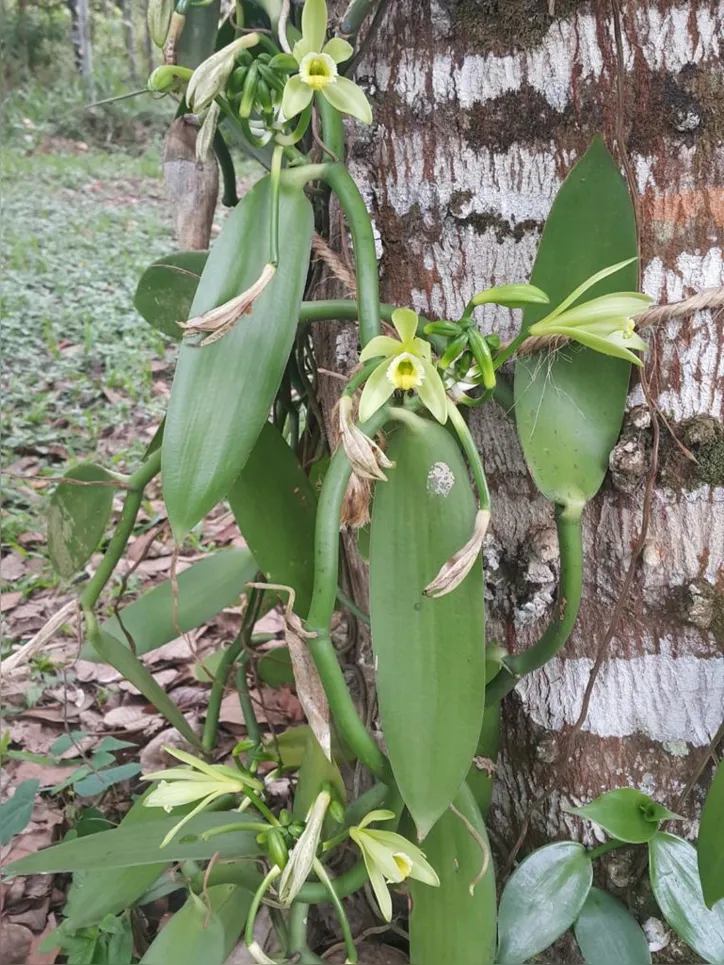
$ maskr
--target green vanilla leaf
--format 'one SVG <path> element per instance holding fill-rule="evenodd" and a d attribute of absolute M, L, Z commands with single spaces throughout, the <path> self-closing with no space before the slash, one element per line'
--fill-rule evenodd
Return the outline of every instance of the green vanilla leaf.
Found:
<path fill-rule="evenodd" d="M 660 820 L 675 819 L 679 816 L 660 805 L 642 792 L 633 788 L 621 788 L 605 793 L 587 805 L 581 807 L 565 809 L 571 813 L 587 818 L 602 827 L 611 836 L 627 843 L 638 844 L 648 842 L 658 830 Z"/>
<path fill-rule="evenodd" d="M 720 762 L 705 801 L 701 817 L 697 847 L 698 866 L 706 905 L 709 909 L 718 901 L 724 897 L 724 766 Z"/>
<path fill-rule="evenodd" d="M 312 206 L 300 188 L 280 187 L 279 234 L 279 267 L 247 313 L 220 340 L 202 347 L 185 341 L 181 347 L 166 418 L 162 448 L 163 491 L 174 535 L 179 542 L 231 488 L 244 467 L 264 427 L 294 341 L 307 272 L 313 225 Z M 208 257 L 190 313 L 195 316 L 222 305 L 243 293 L 259 280 L 268 258 L 271 211 L 271 183 L 266 176 L 251 189 L 231 212 Z"/>
<path fill-rule="evenodd" d="M 528 467 L 538 489 L 550 500 L 566 508 L 571 515 L 579 514 L 584 504 L 598 492 L 608 467 L 608 457 L 620 434 L 630 375 L 629 362 L 573 345 L 567 345 L 554 354 L 539 352 L 518 358 L 515 368 L 515 410 L 517 430 Z M 602 269 L 637 255 L 634 209 L 626 183 L 601 138 L 597 136 L 584 156 L 569 173 L 557 195 L 544 229 L 530 281 L 550 297 L 550 305 L 529 305 L 524 312 L 523 331 L 545 316 L 580 284 Z M 617 291 L 634 291 L 638 282 L 635 263 L 599 282 L 586 293 L 586 300 Z"/>
<path fill-rule="evenodd" d="M 264 426 L 244 467 L 228 494 L 228 500 L 242 534 L 267 582 L 291 586 L 296 593 L 295 612 L 305 618 L 310 606 L 314 577 L 314 540 L 316 513 L 316 495 L 296 456 L 278 429 L 268 422 Z"/>
<path fill-rule="evenodd" d="M 203 898 L 191 893 L 183 906 L 167 923 L 154 940 L 141 961 L 141 965 L 197 965 L 222 965 L 231 952 L 244 927 L 253 896 L 250 891 L 233 884 L 223 884 L 210 887 L 204 894 Z"/>
<path fill-rule="evenodd" d="M 565 932 L 577 918 L 587 898 L 592 882 L 592 863 L 584 847 L 572 841 L 562 841 L 545 846 L 535 851 L 520 864 L 506 884 L 500 900 L 498 927 L 499 941 L 496 965 L 520 965 L 547 948 Z"/>
<path fill-rule="evenodd" d="M 12 798 L 0 805 L 0 845 L 6 845 L 14 836 L 22 831 L 30 821 L 34 806 L 35 797 L 40 785 L 38 780 L 31 779 L 22 782 L 18 785 Z"/>
<path fill-rule="evenodd" d="M 201 743 L 199 738 L 188 723 L 178 707 L 131 650 L 110 634 L 100 630 L 93 640 L 93 645 L 102 661 L 111 665 L 147 699 L 191 744 L 200 747 Z"/>
<path fill-rule="evenodd" d="M 89 559 L 100 543 L 111 514 L 115 489 L 112 485 L 79 485 L 59 483 L 51 499 L 47 525 L 48 550 L 51 563 L 60 576 L 68 578 L 74 575 Z M 98 482 L 107 483 L 112 481 L 110 474 L 102 467 L 89 463 L 82 463 L 67 471 L 64 477 L 85 483 Z"/>
<path fill-rule="evenodd" d="M 108 915 L 116 915 L 135 904 L 156 881 L 171 861 L 162 857 L 157 863 L 129 867 L 75 872 L 63 914 L 67 917 L 67 929 L 72 932 L 99 923 Z M 143 826 L 166 820 L 169 816 L 160 808 L 151 808 L 144 806 L 144 799 L 150 792 L 150 787 L 146 793 L 136 800 L 118 827 L 125 829 Z"/>
<path fill-rule="evenodd" d="M 640 926 L 623 904 L 603 890 L 592 887 L 574 926 L 574 933 L 586 965 L 651 965 L 651 955 L 646 937 Z"/>
<path fill-rule="evenodd" d="M 74 783 L 73 790 L 79 796 L 84 797 L 97 795 L 119 782 L 130 779 L 140 773 L 142 767 L 136 762 L 130 762 L 98 771 Z"/>
<path fill-rule="evenodd" d="M 310 727 L 308 732 L 305 749 L 298 774 L 298 779 L 294 799 L 293 816 L 304 822 L 314 801 L 322 789 L 323 784 L 328 783 L 336 788 L 340 801 L 344 802 L 346 797 L 346 791 L 343 779 L 337 764 L 328 760 Z"/>
<path fill-rule="evenodd" d="M 190 860 L 199 861 L 209 860 L 218 852 L 220 858 L 256 858 L 260 852 L 253 832 L 236 831 L 214 837 L 206 841 L 201 836 L 203 832 L 229 824 L 234 816 L 229 812 L 205 812 L 195 817 L 162 849 L 161 843 L 165 837 L 179 822 L 181 814 L 164 815 L 161 819 L 152 822 L 134 823 L 61 843 L 22 858 L 4 868 L 3 873 L 8 876 L 69 872 L 107 870 Z"/>
<path fill-rule="evenodd" d="M 496 896 L 494 871 L 485 827 L 470 790 L 464 783 L 453 802 L 462 819 L 449 808 L 434 826 L 424 841 L 425 856 L 439 876 L 440 887 L 432 887 L 410 879 L 409 883 L 412 905 L 410 920 L 410 956 L 415 965 L 493 965 L 496 941 Z M 484 875 L 479 877 L 487 855 L 487 866 Z M 473 827 L 474 835 L 466 825 L 465 820 Z"/>
<path fill-rule="evenodd" d="M 261 680 L 273 688 L 279 688 L 283 686 L 294 686 L 295 681 L 288 646 L 279 646 L 269 651 L 262 656 L 257 666 L 258 673 Z"/>
<path fill-rule="evenodd" d="M 155 261 L 141 276 L 134 297 L 134 306 L 144 319 L 153 327 L 169 338 L 179 340 L 184 332 L 177 323 L 184 322 L 188 319 L 193 301 L 208 255 L 207 251 L 174 252 Z"/>
<path fill-rule="evenodd" d="M 133 640 L 136 655 L 140 656 L 158 648 L 177 638 L 180 632 L 186 633 L 205 623 L 226 607 L 238 603 L 247 583 L 255 578 L 258 566 L 247 548 L 222 550 L 196 563 L 178 575 L 178 611 L 174 619 L 173 589 L 170 580 L 163 582 L 131 604 L 119 609 L 120 621 L 115 615 L 101 624 L 101 631 L 111 635 L 128 649 L 129 645 L 124 628 Z M 98 662 L 99 656 L 89 641 L 81 650 L 81 658 Z"/>
<path fill-rule="evenodd" d="M 401 794 L 415 822 L 421 841 L 442 815 L 462 785 L 475 751 L 482 722 L 485 681 L 484 595 L 481 559 L 477 560 L 468 576 L 453 592 L 434 600 L 422 594 L 444 563 L 472 537 L 476 507 L 466 464 L 452 435 L 438 423 L 409 414 L 409 421 L 390 427 L 388 457 L 397 465 L 388 471 L 388 481 L 376 486 L 370 538 L 370 615 L 381 718 L 391 766 Z"/>
<path fill-rule="evenodd" d="M 649 842 L 649 874 L 654 896 L 668 924 L 692 950 L 708 963 L 719 965 L 724 961 L 724 902 L 718 902 L 712 909 L 706 908 L 698 871 L 696 850 L 691 844 L 676 836 L 659 831 Z"/>

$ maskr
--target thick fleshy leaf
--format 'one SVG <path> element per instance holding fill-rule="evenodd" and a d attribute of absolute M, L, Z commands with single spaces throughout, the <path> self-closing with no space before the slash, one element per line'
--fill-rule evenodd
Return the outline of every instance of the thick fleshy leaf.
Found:
<path fill-rule="evenodd" d="M 519 358 L 515 371 L 515 410 L 517 427 L 525 458 L 536 485 L 548 499 L 576 512 L 598 491 L 607 470 L 609 454 L 620 434 L 631 369 L 626 361 L 569 344 L 553 356 L 542 352 Z M 530 281 L 547 293 L 553 306 L 563 301 L 576 287 L 598 271 L 637 254 L 634 212 L 626 183 L 599 136 L 569 174 L 555 200 L 544 231 Z M 634 262 L 599 281 L 588 293 L 592 297 L 636 287 L 636 268 Z M 547 314 L 547 305 L 529 305 L 524 312 L 524 331 Z"/>
<path fill-rule="evenodd" d="M 496 965 L 520 965 L 548 947 L 568 929 L 577 918 L 587 898 L 592 882 L 592 863 L 583 846 L 570 840 L 551 844 L 534 851 L 520 864 L 506 884 L 501 897 L 499 911 L 499 943 Z"/>
<path fill-rule="evenodd" d="M 65 842 L 42 850 L 14 862 L 3 869 L 4 875 L 18 875 L 107 870 L 192 860 L 202 861 L 209 859 L 218 852 L 220 859 L 232 857 L 256 857 L 260 852 L 253 832 L 237 831 L 213 837 L 206 841 L 199 837 L 203 832 L 229 824 L 234 815 L 228 812 L 214 813 L 207 812 L 194 817 L 179 835 L 161 850 L 160 845 L 165 837 L 179 821 L 178 816 L 164 815 L 157 821 L 136 823 Z"/>
<path fill-rule="evenodd" d="M 336 763 L 330 762 L 312 731 L 308 728 L 306 736 L 306 742 L 300 767 L 294 799 L 293 813 L 295 818 L 304 821 L 313 803 L 325 784 L 328 783 L 335 787 L 341 801 L 345 800 L 346 792 L 343 778 Z M 336 833 L 337 828 L 331 833 Z"/>
<path fill-rule="evenodd" d="M 440 879 L 439 888 L 411 881 L 412 912 L 410 919 L 410 941 L 411 961 L 418 965 L 492 965 L 496 946 L 496 896 L 494 870 L 485 827 L 470 790 L 464 783 L 453 804 L 472 826 L 483 843 L 475 839 L 459 816 L 448 809 L 434 826 L 424 842 L 424 853 Z M 487 850 L 488 864 L 482 879 L 478 880 L 484 861 L 483 847 Z"/>
<path fill-rule="evenodd" d="M 707 962 L 718 965 L 724 961 L 724 902 L 718 902 L 711 910 L 706 907 L 698 871 L 696 850 L 691 844 L 676 836 L 659 831 L 649 842 L 649 873 L 654 896 L 669 926 L 699 955 Z"/>
<path fill-rule="evenodd" d="M 147 699 L 191 744 L 200 745 L 200 740 L 186 720 L 178 707 L 129 648 L 112 635 L 101 630 L 92 641 L 98 655 L 102 661 L 111 665 Z"/>
<path fill-rule="evenodd" d="M 724 897 L 724 766 L 720 762 L 711 786 L 708 792 L 702 813 L 697 845 L 698 865 L 706 905 L 710 908 L 718 901 Z"/>
<path fill-rule="evenodd" d="M 130 907 L 147 892 L 168 865 L 169 859 L 163 857 L 156 863 L 118 869 L 75 872 L 63 912 L 69 921 L 68 930 L 76 930 L 98 923 L 107 915 L 115 915 Z M 168 818 L 163 810 L 145 807 L 143 803 L 148 794 L 144 794 L 141 798 L 137 799 L 123 819 L 119 828 L 138 827 L 146 824 L 164 820 Z"/>
<path fill-rule="evenodd" d="M 236 885 L 223 884 L 210 887 L 204 894 L 203 898 L 192 893 L 183 906 L 167 923 L 156 937 L 141 961 L 141 965 L 197 965 L 222 965 L 232 950 L 244 927 L 253 897 L 252 892 Z"/>
<path fill-rule="evenodd" d="M 651 957 L 646 936 L 638 923 L 622 903 L 601 889 L 592 887 L 574 927 L 575 936 L 587 965 L 650 965 Z"/>
<path fill-rule="evenodd" d="M 248 313 L 219 341 L 201 348 L 185 343 L 181 348 L 166 419 L 162 449 L 162 470 L 164 497 L 176 539 L 182 539 L 216 503 L 226 495 L 243 468 L 263 428 L 283 374 L 294 339 L 307 271 L 313 223 L 311 206 L 301 189 L 281 186 L 280 195 L 279 230 L 279 267 Z M 192 315 L 196 316 L 225 303 L 245 291 L 259 278 L 268 259 L 271 210 L 271 184 L 265 176 L 232 211 L 210 253 L 192 307 Z"/>
<path fill-rule="evenodd" d="M 657 831 L 659 821 L 678 817 L 674 813 L 663 807 L 639 790 L 632 788 L 621 788 L 605 793 L 587 805 L 581 807 L 568 809 L 572 813 L 585 817 L 599 825 L 611 836 L 627 843 L 644 843 L 650 840 Z"/>
<path fill-rule="evenodd" d="M 209 4 L 204 6 L 188 5 L 185 12 L 186 18 L 183 29 L 176 48 L 176 64 L 194 69 L 214 52 L 220 15 L 221 0 L 210 0 Z"/>
<path fill-rule="evenodd" d="M 458 792 L 474 754 L 482 721 L 485 679 L 483 580 L 480 559 L 458 588 L 440 599 L 431 599 L 422 593 L 441 567 L 472 534 L 476 508 L 466 465 L 452 436 L 438 423 L 410 415 L 409 422 L 390 428 L 388 455 L 397 467 L 388 471 L 388 482 L 376 486 L 370 541 L 370 606 L 373 646 L 377 661 L 377 684 L 383 728 L 393 772 L 404 800 L 415 821 L 420 838 L 424 837 Z"/>
<path fill-rule="evenodd" d="M 111 514 L 114 491 L 109 473 L 101 467 L 90 463 L 82 463 L 69 470 L 64 476 L 85 483 L 101 482 L 105 485 L 79 485 L 59 483 L 51 499 L 47 527 L 48 549 L 51 562 L 55 570 L 63 577 L 68 578 L 74 575 L 90 558 L 100 542 Z"/>
<path fill-rule="evenodd" d="M 18 785 L 12 798 L 0 805 L 0 846 L 8 843 L 12 837 L 21 832 L 28 824 L 33 812 L 35 797 L 40 785 L 38 780 L 31 779 L 24 781 Z"/>
<path fill-rule="evenodd" d="M 347 78 L 340 75 L 333 84 L 329 84 L 321 91 L 321 95 L 327 99 L 329 103 L 339 111 L 354 117 L 366 124 L 372 124 L 372 111 L 366 96 L 359 86 Z"/>
<path fill-rule="evenodd" d="M 285 645 L 273 649 L 264 654 L 259 661 L 257 668 L 260 679 L 273 688 L 278 688 L 284 686 L 294 686 L 294 677 L 289 649 Z"/>
<path fill-rule="evenodd" d="M 310 605 L 314 578 L 314 539 L 316 512 L 316 495 L 295 454 L 279 431 L 270 423 L 266 423 L 243 469 L 227 496 L 242 534 L 266 580 L 270 582 L 292 587 L 296 595 L 294 611 L 302 618 L 306 617 Z"/>
<path fill-rule="evenodd" d="M 186 633 L 208 621 L 224 608 L 238 603 L 248 582 L 254 579 L 257 569 L 257 563 L 247 548 L 219 551 L 193 565 L 178 575 L 178 610 L 175 620 L 172 584 L 170 580 L 163 582 L 131 604 L 119 610 L 120 620 L 114 616 L 103 623 L 100 628 L 128 647 L 128 639 L 124 630 L 131 636 L 138 656 L 156 649 L 177 638 L 180 632 Z M 85 660 L 98 661 L 98 655 L 90 643 L 86 643 L 80 653 Z"/>
<path fill-rule="evenodd" d="M 177 340 L 184 334 L 177 323 L 186 321 L 189 317 L 191 307 L 208 255 L 206 251 L 176 252 L 159 259 L 149 266 L 140 278 L 134 297 L 134 306 L 147 322 L 167 337 Z"/>

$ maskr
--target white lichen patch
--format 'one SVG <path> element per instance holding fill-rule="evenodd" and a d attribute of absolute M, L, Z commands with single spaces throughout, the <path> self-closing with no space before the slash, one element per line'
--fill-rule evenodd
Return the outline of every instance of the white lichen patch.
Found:
<path fill-rule="evenodd" d="M 708 745 L 721 722 L 721 708 L 724 703 L 724 658 L 703 659 L 691 656 L 673 657 L 667 645 L 662 645 L 661 652 L 631 659 L 611 659 L 604 664 L 594 686 L 588 715 L 583 729 L 601 737 L 624 737 L 641 734 L 660 742 L 682 741 L 697 747 Z M 547 729 L 557 731 L 577 720 L 593 661 L 589 659 L 564 659 L 556 658 L 544 668 L 523 679 L 517 688 L 528 714 L 534 722 Z"/>
<path fill-rule="evenodd" d="M 455 482 L 455 478 L 454 474 L 447 463 L 441 461 L 433 463 L 427 475 L 426 486 L 428 493 L 440 496 L 444 498 L 448 496 Z"/>

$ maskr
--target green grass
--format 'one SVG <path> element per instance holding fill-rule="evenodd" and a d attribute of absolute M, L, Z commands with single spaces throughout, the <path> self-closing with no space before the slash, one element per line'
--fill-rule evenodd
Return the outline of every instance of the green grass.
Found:
<path fill-rule="evenodd" d="M 24 153 L 17 141 L 0 152 L 2 216 L 2 452 L 3 469 L 25 455 L 38 457 L 43 474 L 60 475 L 68 462 L 94 457 L 109 467 L 124 463 L 124 450 L 131 466 L 146 445 L 136 430 L 162 418 L 166 398 L 153 394 L 151 362 L 175 353 L 137 314 L 131 302 L 140 273 L 152 260 L 175 247 L 169 211 L 164 198 L 160 167 L 160 141 L 139 157 L 90 149 L 84 153 Z M 3 543 L 12 547 L 23 531 L 44 529 L 46 498 L 37 499 L 25 483 L 6 478 L 3 486 L 4 506 Z"/>

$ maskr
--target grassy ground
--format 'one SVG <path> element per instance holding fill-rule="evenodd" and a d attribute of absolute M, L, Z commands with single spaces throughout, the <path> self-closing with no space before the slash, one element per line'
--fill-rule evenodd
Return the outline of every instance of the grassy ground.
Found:
<path fill-rule="evenodd" d="M 166 402 L 163 384 L 155 380 L 164 359 L 169 367 L 174 353 L 138 315 L 131 302 L 140 273 L 153 259 L 175 247 L 160 174 L 160 144 L 151 144 L 141 156 L 82 149 L 62 141 L 59 153 L 37 151 L 26 154 L 18 141 L 2 151 L 2 261 L 3 291 L 2 350 L 2 469 L 26 476 L 60 475 L 68 462 L 97 457 L 108 467 L 139 455 L 148 440 L 149 428 L 161 418 Z M 42 493 L 50 490 L 37 479 L 33 485 L 12 475 L 4 479 L 3 545 L 25 554 L 19 539 L 29 531 L 42 531 L 47 499 Z"/>

